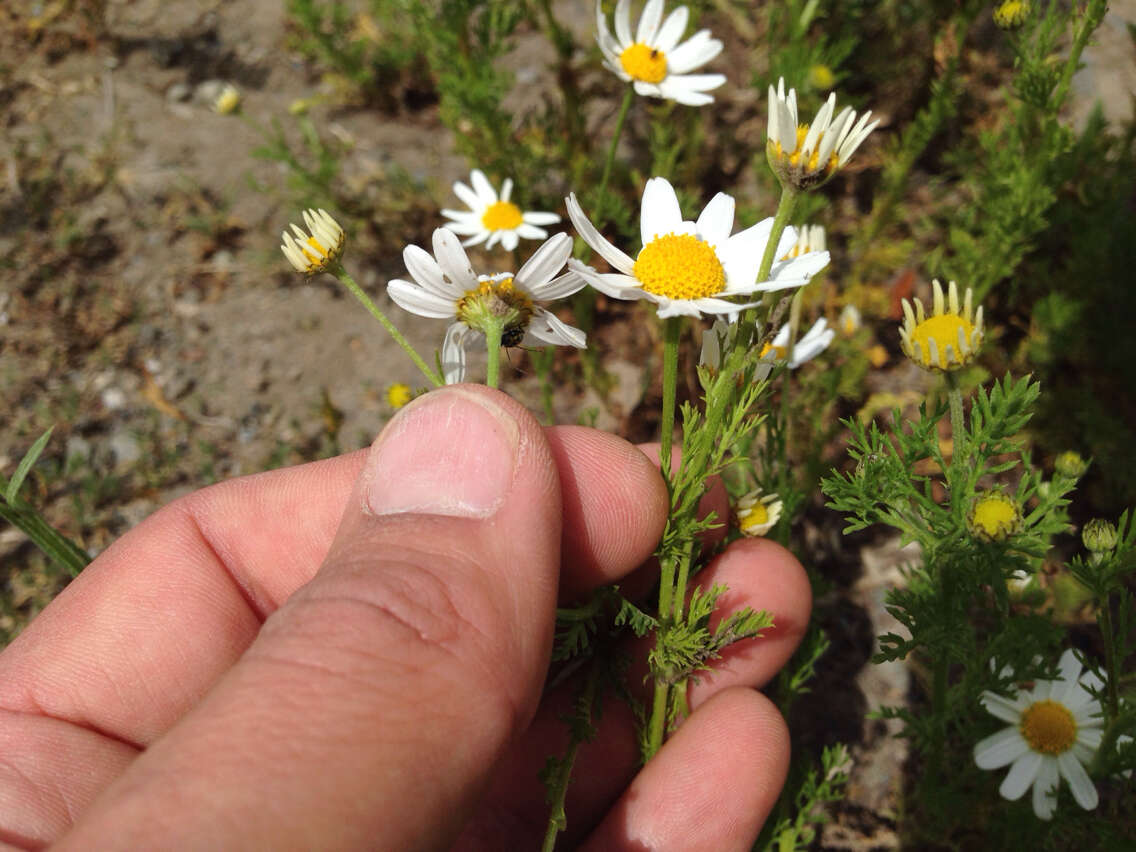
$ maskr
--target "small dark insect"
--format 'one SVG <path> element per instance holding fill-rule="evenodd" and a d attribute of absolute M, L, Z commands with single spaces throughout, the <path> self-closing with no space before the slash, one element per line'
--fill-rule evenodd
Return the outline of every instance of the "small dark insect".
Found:
<path fill-rule="evenodd" d="M 653 60 L 657 59 L 659 55 L 658 49 L 651 49 L 650 54 L 650 58 Z"/>
<path fill-rule="evenodd" d="M 512 327 L 504 330 L 501 341 L 501 345 L 508 348 L 518 346 L 524 337 L 525 333 L 525 329 L 521 327 Z"/>

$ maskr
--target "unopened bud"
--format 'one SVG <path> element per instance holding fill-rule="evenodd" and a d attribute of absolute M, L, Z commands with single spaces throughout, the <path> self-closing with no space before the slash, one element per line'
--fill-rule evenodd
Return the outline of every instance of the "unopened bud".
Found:
<path fill-rule="evenodd" d="M 1055 461 L 1055 471 L 1060 475 L 1074 479 L 1080 478 L 1086 471 L 1088 467 L 1088 463 L 1075 451 L 1069 450 L 1058 455 Z"/>
<path fill-rule="evenodd" d="M 1095 554 L 1107 554 L 1114 550 L 1118 542 L 1118 533 L 1115 525 L 1105 519 L 1095 518 L 1086 523 L 1082 531 L 1082 539 L 1085 546 L 1089 551 Z"/>

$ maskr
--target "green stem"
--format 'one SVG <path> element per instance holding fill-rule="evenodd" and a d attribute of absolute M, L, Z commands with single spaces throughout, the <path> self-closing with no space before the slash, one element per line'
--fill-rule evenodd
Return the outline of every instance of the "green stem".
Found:
<path fill-rule="evenodd" d="M 671 453 L 676 404 L 678 352 L 678 346 L 681 329 L 681 317 L 672 317 L 664 320 L 664 352 L 662 386 L 662 403 L 660 433 L 660 466 L 669 489 L 671 485 Z"/>
<path fill-rule="evenodd" d="M 634 88 L 628 84 L 617 118 L 613 136 L 608 151 L 596 199 L 597 216 L 603 216 L 603 204 L 618 145 L 634 96 Z"/>
<path fill-rule="evenodd" d="M 961 466 L 965 463 L 967 454 L 966 447 L 966 436 L 963 409 L 962 395 L 956 374 L 952 371 L 946 371 L 945 378 L 949 389 L 948 394 L 952 439 L 952 450 L 950 468 L 952 473 L 949 479 L 952 503 L 954 503 L 956 492 L 961 496 L 964 490 L 959 487 L 955 473 L 961 474 Z"/>
<path fill-rule="evenodd" d="M 1117 662 L 1114 632 L 1111 611 L 1111 596 L 1107 595 L 1101 602 L 1098 612 L 1098 622 L 1104 644 L 1105 656 L 1105 664 L 1107 672 L 1107 711 L 1106 716 L 1109 721 L 1115 720 L 1119 712 L 1119 694 L 1118 683 L 1120 675 Z"/>
<path fill-rule="evenodd" d="M 799 191 L 785 184 L 782 191 L 772 228 L 758 272 L 757 277 L 757 282 L 763 282 L 767 280 L 775 259 L 776 250 L 782 234 L 794 211 Z"/>
<path fill-rule="evenodd" d="M 488 360 L 486 385 L 495 389 L 499 387 L 500 356 L 503 331 L 502 323 L 487 323 L 485 330 Z"/>
<path fill-rule="evenodd" d="M 787 185 L 783 185 L 782 192 L 771 230 L 759 268 L 756 280 L 761 283 L 767 280 L 774 262 L 777 248 L 784 230 L 787 226 L 795 208 L 799 191 Z M 751 308 L 745 312 L 744 323 L 748 333 L 738 335 L 739 345 L 748 346 L 755 342 L 753 338 L 757 320 L 757 308 Z M 776 292 L 766 292 L 762 302 L 762 307 L 767 315 L 777 298 Z"/>
<path fill-rule="evenodd" d="M 660 749 L 664 739 L 668 705 L 670 694 L 670 686 L 665 680 L 656 680 L 646 749 L 644 755 L 644 763 L 650 760 Z M 656 641 L 660 641 L 657 636 Z"/>
<path fill-rule="evenodd" d="M 359 286 L 340 264 L 327 270 L 337 278 L 359 300 L 372 316 L 376 318 L 393 339 L 400 345 L 423 374 L 435 387 L 441 387 L 444 383 L 441 376 L 434 372 L 393 324 Z"/>
<path fill-rule="evenodd" d="M 572 771 L 583 737 L 573 733 L 567 752 L 557 766 L 556 778 L 549 784 L 550 814 L 541 852 L 551 852 L 555 848 L 558 835 L 567 825 L 565 802 Z M 593 663 L 581 693 L 581 698 L 574 706 L 586 708 L 586 719 L 576 720 L 591 725 L 592 709 L 595 704 L 601 664 Z"/>

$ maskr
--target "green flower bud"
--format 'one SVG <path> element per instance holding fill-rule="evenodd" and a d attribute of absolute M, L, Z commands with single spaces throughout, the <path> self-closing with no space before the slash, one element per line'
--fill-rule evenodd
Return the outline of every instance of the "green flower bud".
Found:
<path fill-rule="evenodd" d="M 1058 455 L 1055 461 L 1055 471 L 1059 474 L 1068 478 L 1077 479 L 1084 475 L 1089 465 L 1076 451 L 1069 450 Z"/>
<path fill-rule="evenodd" d="M 1114 550 L 1118 542 L 1118 533 L 1115 525 L 1105 519 L 1095 518 L 1086 523 L 1082 531 L 1082 539 L 1085 546 L 1089 551 L 1095 554 L 1107 554 Z"/>

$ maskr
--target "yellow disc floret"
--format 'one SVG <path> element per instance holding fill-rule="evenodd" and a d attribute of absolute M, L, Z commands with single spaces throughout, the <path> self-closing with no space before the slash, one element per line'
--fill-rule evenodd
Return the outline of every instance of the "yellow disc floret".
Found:
<path fill-rule="evenodd" d="M 482 224 L 486 229 L 491 231 L 515 229 L 523 223 L 523 216 L 519 207 L 508 201 L 497 201 L 487 207 L 482 217 Z"/>
<path fill-rule="evenodd" d="M 656 84 L 662 81 L 667 75 L 667 61 L 664 53 L 643 43 L 635 43 L 624 49 L 620 56 L 620 62 L 624 70 L 632 79 L 647 83 Z"/>
<path fill-rule="evenodd" d="M 949 314 L 929 318 L 917 325 L 911 336 L 913 342 L 919 343 L 923 352 L 928 354 L 923 359 L 924 365 L 946 369 L 948 365 L 946 350 L 948 346 L 955 346 L 961 332 L 964 338 L 969 338 L 974 329 L 972 324 L 963 317 Z M 932 342 L 939 357 L 933 363 L 930 355 Z"/>
<path fill-rule="evenodd" d="M 1010 497 L 998 491 L 992 491 L 981 495 L 972 504 L 968 519 L 968 529 L 974 537 L 987 542 L 1003 541 L 1020 529 L 1022 520 L 1020 511 L 1016 502 Z"/>
<path fill-rule="evenodd" d="M 1077 724 L 1071 711 L 1062 704 L 1051 700 L 1045 700 L 1034 703 L 1022 713 L 1019 729 L 1022 736 L 1033 751 L 1051 755 L 1059 755 L 1071 749 L 1076 742 Z"/>
<path fill-rule="evenodd" d="M 392 383 L 387 390 L 387 400 L 389 405 L 394 409 L 398 409 L 409 403 L 413 398 L 413 393 L 410 387 L 403 383 Z"/>
<path fill-rule="evenodd" d="M 693 235 L 671 233 L 654 238 L 643 248 L 634 264 L 633 274 L 645 291 L 674 300 L 691 300 L 710 297 L 722 293 L 726 286 L 725 272 L 713 246 Z"/>
<path fill-rule="evenodd" d="M 523 336 L 529 325 L 535 310 L 532 299 L 522 290 L 515 287 L 513 277 L 507 273 L 498 276 L 482 278 L 477 287 L 469 290 L 458 300 L 455 312 L 457 318 L 471 328 L 485 333 L 490 327 L 502 329 L 502 339 L 516 341 L 507 345 L 515 345 Z"/>
<path fill-rule="evenodd" d="M 763 503 L 756 503 L 745 517 L 741 519 L 739 523 L 740 529 L 744 532 L 751 530 L 756 527 L 766 524 L 769 519 L 769 511 Z"/>

